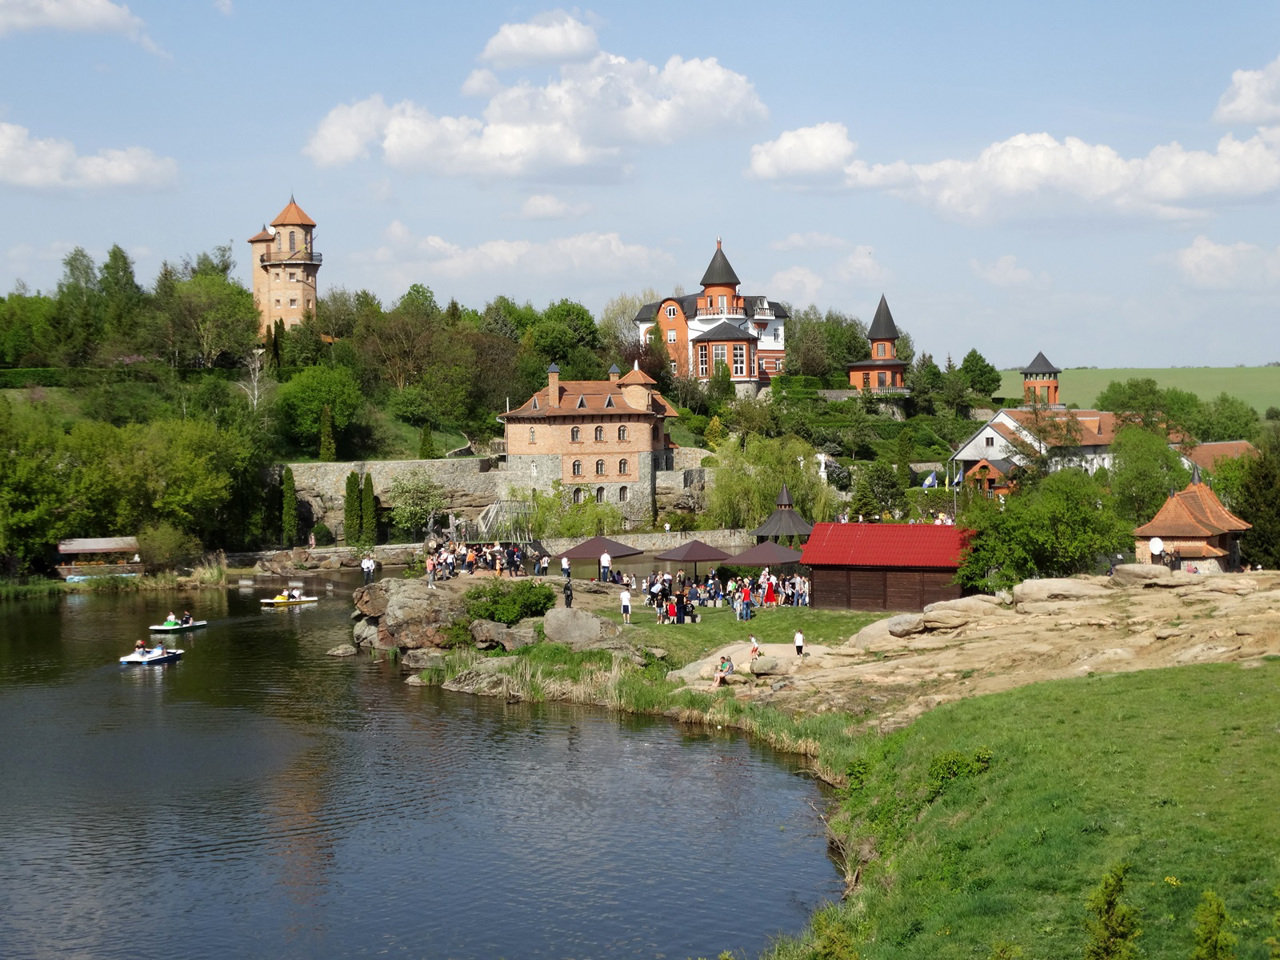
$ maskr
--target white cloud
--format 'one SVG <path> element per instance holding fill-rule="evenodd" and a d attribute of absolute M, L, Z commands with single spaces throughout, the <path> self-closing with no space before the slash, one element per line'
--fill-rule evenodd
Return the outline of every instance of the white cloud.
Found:
<path fill-rule="evenodd" d="M 403 271 L 407 277 L 418 271 L 441 277 L 462 278 L 477 275 L 497 277 L 523 275 L 541 276 L 566 274 L 594 280 L 612 277 L 622 278 L 651 273 L 658 267 L 669 268 L 672 258 L 662 250 L 623 242 L 617 233 L 587 232 L 541 242 L 522 240 L 491 240 L 466 248 L 435 235 L 416 237 L 403 222 L 396 220 L 386 230 L 387 243 L 364 258 Z"/>
<path fill-rule="evenodd" d="M 861 285 L 872 285 L 889 278 L 889 271 L 874 259 L 874 247 L 867 245 L 857 245 L 851 253 L 837 265 L 837 273 L 840 278 Z"/>
<path fill-rule="evenodd" d="M 815 232 L 793 233 L 779 241 L 773 241 L 770 245 L 772 249 L 782 251 L 801 249 L 831 249 L 847 246 L 847 242 L 843 239 L 832 235 Z"/>
<path fill-rule="evenodd" d="M 748 176 L 761 180 L 832 178 L 838 177 L 855 153 L 858 145 L 849 139 L 847 127 L 840 123 L 823 123 L 811 126 L 784 132 L 777 139 L 752 147 Z"/>
<path fill-rule="evenodd" d="M 1221 98 L 1214 115 L 1215 120 L 1222 123 L 1266 124 L 1280 122 L 1280 57 L 1260 70 L 1238 70 L 1233 72 L 1231 85 Z"/>
<path fill-rule="evenodd" d="M 991 263 L 985 264 L 976 259 L 970 259 L 969 264 L 975 275 L 993 285 L 1003 287 L 1027 284 L 1037 279 L 1029 269 L 1018 266 L 1015 255 L 1004 255 Z M 1048 273 L 1041 273 L 1038 279 L 1042 282 L 1048 282 L 1049 278 Z"/>
<path fill-rule="evenodd" d="M 481 117 L 441 116 L 408 99 L 389 107 L 378 93 L 358 102 L 336 106 L 321 121 L 303 151 L 319 166 L 335 166 L 352 162 L 379 148 L 386 164 L 404 171 L 482 178 L 534 175 L 551 171 L 591 168 L 622 169 L 631 149 L 645 145 L 663 145 L 743 127 L 768 115 L 747 78 L 723 67 L 713 58 L 685 60 L 674 55 L 661 67 L 600 52 L 586 62 L 561 65 L 558 78 L 540 86 L 526 82 L 504 87 L 490 71 L 474 71 L 464 85 L 464 93 L 482 93 L 490 98 Z"/>
<path fill-rule="evenodd" d="M 99 188 L 145 185 L 149 187 L 166 186 L 176 178 L 177 166 L 173 158 L 159 157 L 146 148 L 104 149 L 92 156 L 78 156 L 73 144 L 65 140 L 32 138 L 26 127 L 0 122 L 0 183 L 32 188 Z"/>
<path fill-rule="evenodd" d="M 234 12 L 234 7 L 233 0 L 214 0 L 214 5 L 217 10 L 223 14 L 229 16 Z"/>
<path fill-rule="evenodd" d="M 0 36 L 15 32 L 44 29 L 80 32 L 121 34 L 154 53 L 163 54 L 145 32 L 145 23 L 131 12 L 127 6 L 104 0 L 0 0 Z"/>
<path fill-rule="evenodd" d="M 490 97 L 499 92 L 502 88 L 501 82 L 493 72 L 487 69 L 477 69 L 472 71 L 461 87 L 461 92 L 467 96 Z"/>
<path fill-rule="evenodd" d="M 807 267 L 797 266 L 775 273 L 767 285 L 771 295 L 796 303 L 813 302 L 823 284 L 823 279 Z"/>
<path fill-rule="evenodd" d="M 521 218 L 531 220 L 564 220 L 577 218 L 588 212 L 589 206 L 585 204 L 570 204 L 551 194 L 537 194 L 527 198 L 521 208 Z"/>
<path fill-rule="evenodd" d="M 1223 290 L 1259 288 L 1280 283 L 1280 247 L 1270 252 L 1250 243 L 1240 242 L 1228 245 L 1215 243 L 1203 235 L 1198 235 L 1190 245 L 1175 254 L 1175 261 L 1185 280 L 1194 287 Z"/>
<path fill-rule="evenodd" d="M 598 49 L 598 41 L 594 30 L 561 9 L 542 14 L 525 23 L 504 24 L 487 43 L 479 58 L 501 69 L 547 63 L 556 64 L 590 59 Z"/>

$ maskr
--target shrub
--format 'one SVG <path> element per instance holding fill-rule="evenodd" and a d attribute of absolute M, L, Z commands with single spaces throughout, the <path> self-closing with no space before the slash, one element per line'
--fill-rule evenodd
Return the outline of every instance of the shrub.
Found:
<path fill-rule="evenodd" d="M 162 522 L 145 528 L 137 534 L 139 556 L 150 570 L 168 570 L 182 564 L 187 564 L 198 558 L 203 550 L 198 539 L 167 523 Z"/>
<path fill-rule="evenodd" d="M 681 532 L 695 530 L 697 519 L 695 514 L 673 511 L 662 515 L 657 522 L 657 527 L 665 529 L 666 524 L 670 524 L 671 531 L 677 531 Z"/>
<path fill-rule="evenodd" d="M 469 619 L 484 619 L 512 625 L 527 617 L 542 616 L 555 605 L 555 593 L 549 585 L 537 583 L 531 580 L 511 581 L 493 580 L 487 583 L 473 587 L 464 594 L 465 609 Z"/>
<path fill-rule="evenodd" d="M 312 531 L 317 546 L 332 546 L 335 542 L 335 536 L 325 523 L 321 522 L 316 524 Z"/>

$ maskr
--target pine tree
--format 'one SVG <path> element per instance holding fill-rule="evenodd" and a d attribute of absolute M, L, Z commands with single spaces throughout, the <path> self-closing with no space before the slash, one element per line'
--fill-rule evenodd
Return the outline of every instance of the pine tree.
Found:
<path fill-rule="evenodd" d="M 1239 939 L 1228 930 L 1230 923 L 1224 903 L 1213 891 L 1206 890 L 1195 912 L 1196 926 L 1194 932 L 1195 949 L 1192 954 L 1192 960 L 1235 960 L 1236 955 L 1234 948 Z"/>
<path fill-rule="evenodd" d="M 373 482 L 371 474 L 366 472 L 364 479 L 361 513 L 361 539 L 364 544 L 371 546 L 377 543 L 377 518 Z"/>
<path fill-rule="evenodd" d="M 361 482 L 358 474 L 353 470 L 348 476 L 346 482 L 344 509 L 344 540 L 349 545 L 354 545 L 360 543 L 362 534 L 361 509 Z"/>
<path fill-rule="evenodd" d="M 296 488 L 294 476 L 290 467 L 286 466 L 283 474 L 282 485 L 282 542 L 287 549 L 297 545 L 298 529 L 298 516 Z"/>
<path fill-rule="evenodd" d="M 1125 878 L 1130 868 L 1128 863 L 1120 863 L 1111 869 L 1103 878 L 1099 886 L 1090 895 L 1087 902 L 1088 909 L 1093 916 L 1085 922 L 1090 938 L 1085 947 L 1084 960 L 1134 960 L 1139 954 L 1135 941 L 1142 933 L 1137 924 L 1137 908 L 1119 901 L 1124 891 Z"/>
<path fill-rule="evenodd" d="M 325 462 L 331 462 L 336 460 L 336 448 L 334 439 L 332 413 L 328 404 L 322 406 L 320 422 L 320 436 L 319 459 Z"/>
<path fill-rule="evenodd" d="M 419 459 L 425 460 L 434 459 L 438 457 L 432 430 L 432 424 L 429 422 L 423 425 L 421 436 L 419 455 Z"/>

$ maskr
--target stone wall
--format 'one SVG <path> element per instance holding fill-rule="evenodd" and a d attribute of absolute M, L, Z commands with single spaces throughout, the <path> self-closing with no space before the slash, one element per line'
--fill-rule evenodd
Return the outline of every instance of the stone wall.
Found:
<path fill-rule="evenodd" d="M 745 529 L 734 530 L 723 529 L 681 532 L 633 533 L 618 534 L 612 538 L 648 553 L 655 553 L 667 551 L 695 539 L 733 554 L 744 551 L 755 545 L 756 539 Z M 547 538 L 540 541 L 552 556 L 576 545 L 586 538 Z"/>

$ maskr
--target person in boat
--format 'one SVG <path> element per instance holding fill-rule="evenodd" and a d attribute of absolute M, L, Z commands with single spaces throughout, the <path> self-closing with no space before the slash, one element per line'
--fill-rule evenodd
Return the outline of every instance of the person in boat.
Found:
<path fill-rule="evenodd" d="M 290 599 L 287 592 L 280 592 L 274 599 L 274 601 L 279 602 L 286 602 Z"/>
<path fill-rule="evenodd" d="M 164 624 L 166 626 L 173 626 L 178 625 L 178 620 L 174 612 L 170 611 Z"/>
<path fill-rule="evenodd" d="M 301 599 L 302 593 L 301 588 L 293 588 L 290 592 L 290 599 L 297 600 Z"/>
<path fill-rule="evenodd" d="M 163 641 L 164 640 L 160 640 L 152 651 L 152 654 L 157 655 L 164 655 L 165 651 L 165 645 Z"/>
<path fill-rule="evenodd" d="M 184 611 L 180 623 L 183 626 L 190 626 L 193 622 L 193 618 L 189 611 Z"/>
<path fill-rule="evenodd" d="M 134 650 L 135 654 L 146 654 L 146 642 L 140 639 L 136 641 Z"/>

